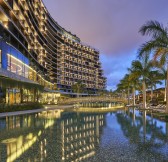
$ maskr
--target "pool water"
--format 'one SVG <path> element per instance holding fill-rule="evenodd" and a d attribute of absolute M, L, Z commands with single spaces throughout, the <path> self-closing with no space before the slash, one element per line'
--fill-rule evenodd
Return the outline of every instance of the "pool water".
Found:
<path fill-rule="evenodd" d="M 0 118 L 0 162 L 11 162 L 15 161 L 22 162 L 40 162 L 44 161 L 51 162 L 60 162 L 64 161 L 69 162 L 75 161 L 90 162 L 138 162 L 161 162 L 168 161 L 168 123 L 159 120 L 152 117 L 152 114 L 148 113 L 145 111 L 140 112 L 133 109 L 128 110 L 124 109 L 107 113 L 85 113 L 63 112 L 58 110 L 33 114 L 29 115 L 15 116 Z"/>

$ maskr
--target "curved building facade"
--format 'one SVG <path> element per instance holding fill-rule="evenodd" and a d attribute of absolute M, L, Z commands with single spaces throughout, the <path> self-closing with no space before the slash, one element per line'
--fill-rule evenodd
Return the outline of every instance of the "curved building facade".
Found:
<path fill-rule="evenodd" d="M 61 91 L 72 92 L 71 86 L 76 82 L 80 80 L 84 84 L 85 84 L 88 91 L 97 92 L 95 91 L 105 89 L 106 83 L 106 79 L 103 75 L 103 71 L 101 68 L 101 64 L 99 60 L 99 51 L 87 45 L 83 44 L 77 36 L 70 33 L 63 28 L 52 18 L 41 0 L 0 0 L 0 68 L 11 72 L 35 82 L 49 89 L 54 89 L 55 87 Z"/>

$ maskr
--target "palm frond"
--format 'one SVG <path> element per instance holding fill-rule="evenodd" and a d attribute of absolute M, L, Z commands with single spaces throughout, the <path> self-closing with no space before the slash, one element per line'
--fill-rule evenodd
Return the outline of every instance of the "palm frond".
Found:
<path fill-rule="evenodd" d="M 154 52 L 154 60 L 160 60 L 160 58 L 162 54 L 164 51 L 164 49 L 162 48 L 156 48 Z"/>
<path fill-rule="evenodd" d="M 161 35 L 167 35 L 167 28 L 164 28 L 163 24 L 162 24 L 157 21 L 148 21 L 140 28 L 139 32 L 143 35 L 148 35 L 153 37 L 154 38 L 159 37 Z"/>
<path fill-rule="evenodd" d="M 153 49 L 154 47 L 155 49 L 155 46 L 153 42 L 154 41 L 151 41 L 147 42 L 141 45 L 140 48 L 139 47 L 137 54 L 138 52 L 138 58 L 141 59 L 142 58 L 144 54 L 150 54 Z"/>
<path fill-rule="evenodd" d="M 142 58 L 145 53 L 145 55 L 149 54 L 148 55 L 152 52 L 156 50 L 158 48 L 167 48 L 168 40 L 161 37 L 157 37 L 159 38 L 153 39 L 141 45 L 140 49 L 139 47 L 137 54 L 138 52 L 138 58 L 140 59 Z"/>
<path fill-rule="evenodd" d="M 163 53 L 160 58 L 160 64 L 163 65 L 166 63 L 166 59 L 167 53 Z"/>
<path fill-rule="evenodd" d="M 132 69 L 135 71 L 141 71 L 143 68 L 141 62 L 138 60 L 134 60 L 132 63 Z"/>

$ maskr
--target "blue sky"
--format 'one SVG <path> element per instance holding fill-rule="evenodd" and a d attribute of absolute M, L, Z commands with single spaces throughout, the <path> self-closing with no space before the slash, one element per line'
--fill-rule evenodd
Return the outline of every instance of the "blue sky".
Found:
<path fill-rule="evenodd" d="M 130 65 L 132 60 L 136 59 L 137 55 L 137 50 L 141 44 L 145 42 L 147 38 L 142 36 L 138 33 L 139 29 L 146 21 L 151 20 L 156 20 L 168 26 L 168 0 L 43 0 L 44 3 L 51 14 L 51 15 L 61 26 L 75 34 L 84 42 L 93 46 L 100 51 L 100 57 L 102 65 L 104 70 L 104 74 L 107 78 L 107 89 L 115 89 L 117 85 L 127 71 L 127 69 Z"/>

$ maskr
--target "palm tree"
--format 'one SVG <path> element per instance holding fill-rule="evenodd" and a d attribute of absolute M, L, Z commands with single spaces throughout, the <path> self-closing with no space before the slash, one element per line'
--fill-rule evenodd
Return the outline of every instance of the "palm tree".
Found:
<path fill-rule="evenodd" d="M 161 67 L 160 71 L 162 74 L 164 82 L 165 87 L 164 100 L 165 101 L 166 101 L 167 95 L 167 87 L 166 89 L 167 85 L 167 70 L 164 65 L 163 67 Z"/>
<path fill-rule="evenodd" d="M 72 84 L 72 88 L 73 92 L 77 93 L 77 97 L 79 97 L 79 93 L 85 92 L 84 91 L 86 86 L 84 86 L 86 85 L 81 82 L 83 81 L 80 81 L 76 82 L 73 86 Z"/>
<path fill-rule="evenodd" d="M 145 53 L 153 53 L 153 59 L 156 60 L 160 60 L 158 61 L 162 64 L 166 64 L 167 75 L 166 88 L 166 93 L 168 93 L 168 28 L 163 26 L 162 24 L 156 21 L 149 21 L 141 27 L 139 32 L 143 35 L 146 35 L 151 36 L 151 40 L 143 44 L 139 50 L 139 56 L 143 55 Z M 168 114 L 168 94 L 166 97 L 166 111 Z"/>
<path fill-rule="evenodd" d="M 161 62 L 155 61 L 154 60 L 154 65 L 157 67 L 162 79 L 163 80 L 164 80 L 165 91 L 164 94 L 164 101 L 166 101 L 166 84 L 167 76 L 167 72 L 166 63 L 164 64 L 159 63 Z"/>
<path fill-rule="evenodd" d="M 117 90 L 114 92 L 118 94 L 116 95 L 119 95 L 120 98 L 124 98 L 125 90 L 125 88 L 122 83 L 118 83 L 120 84 L 117 84 Z"/>
<path fill-rule="evenodd" d="M 160 84 L 161 86 L 162 82 L 159 80 L 162 80 L 163 76 L 160 72 L 159 74 L 159 71 L 155 70 L 156 71 L 150 71 L 149 73 L 149 77 L 147 81 L 148 85 L 151 89 L 151 101 L 153 98 L 153 89 L 156 89 L 156 84 Z"/>
<path fill-rule="evenodd" d="M 130 102 L 130 78 L 129 74 L 126 74 L 122 80 L 120 80 L 120 84 L 118 84 L 117 88 L 118 86 L 118 91 L 119 89 L 122 90 L 122 94 L 123 92 L 127 92 L 127 97 L 128 101 L 127 99 L 128 103 L 129 106 Z"/>
<path fill-rule="evenodd" d="M 139 81 L 138 79 L 139 77 L 136 72 L 135 70 L 134 72 L 132 68 L 128 68 L 128 70 L 130 73 L 130 83 L 132 88 L 133 100 L 133 106 L 135 106 L 135 94 L 136 96 L 135 92 L 139 87 L 140 82 Z"/>
<path fill-rule="evenodd" d="M 137 77 L 138 78 L 142 80 L 143 98 L 143 108 L 146 108 L 146 82 L 149 77 L 149 73 L 151 72 L 153 68 L 153 64 L 152 63 L 149 59 L 149 55 L 145 54 L 147 55 L 143 55 L 140 59 L 141 60 L 136 60 L 132 62 L 132 70 Z"/>

